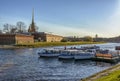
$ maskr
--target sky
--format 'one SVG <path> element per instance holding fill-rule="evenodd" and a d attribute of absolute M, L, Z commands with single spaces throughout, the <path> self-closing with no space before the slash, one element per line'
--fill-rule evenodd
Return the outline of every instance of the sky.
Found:
<path fill-rule="evenodd" d="M 34 7 L 34 19 L 36 24 L 39 28 L 40 33 L 41 32 L 45 32 L 59 35 L 64 36 L 78 36 L 76 37 L 90 36 L 94 37 L 97 33 L 98 37 L 112 37 L 119 36 L 120 34 L 120 0 L 0 0 L 0 29 L 3 29 L 3 25 L 6 23 L 13 24 L 15 25 L 17 21 L 23 21 L 27 25 L 27 29 L 31 23 L 32 11 Z"/>

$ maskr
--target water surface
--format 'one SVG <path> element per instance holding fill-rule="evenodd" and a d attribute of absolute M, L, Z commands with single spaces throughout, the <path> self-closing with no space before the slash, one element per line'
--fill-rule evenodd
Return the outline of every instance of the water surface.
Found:
<path fill-rule="evenodd" d="M 39 58 L 38 53 L 37 55 L 36 51 L 41 48 L 36 48 L 32 49 L 0 49 L 0 81 L 78 81 L 82 78 L 88 77 L 89 76 L 93 74 L 108 68 L 112 66 L 113 64 L 101 62 L 97 62 L 88 60 L 84 61 L 64 60 L 59 60 L 56 58 Z M 109 43 L 107 44 L 100 44 L 99 46 L 104 49 L 109 49 L 114 50 L 114 47 L 120 45 L 119 43 Z M 81 46 L 76 46 L 79 47 Z"/>

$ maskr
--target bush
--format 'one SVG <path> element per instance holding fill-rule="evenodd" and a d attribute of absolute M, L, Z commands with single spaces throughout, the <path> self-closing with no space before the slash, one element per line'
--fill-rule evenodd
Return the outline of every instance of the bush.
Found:
<path fill-rule="evenodd" d="M 67 42 L 67 39 L 62 39 L 61 42 Z"/>
<path fill-rule="evenodd" d="M 89 36 L 85 36 L 83 39 L 84 41 L 93 42 L 93 38 Z"/>

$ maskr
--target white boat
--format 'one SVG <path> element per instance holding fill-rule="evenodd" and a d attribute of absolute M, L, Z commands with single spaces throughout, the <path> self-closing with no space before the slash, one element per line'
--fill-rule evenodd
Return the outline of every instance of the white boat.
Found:
<path fill-rule="evenodd" d="M 38 51 L 38 55 L 41 57 L 55 57 L 59 56 L 61 51 L 58 49 L 41 49 Z"/>
<path fill-rule="evenodd" d="M 63 50 L 59 56 L 57 57 L 60 59 L 73 59 L 74 58 L 74 54 L 78 52 L 75 52 L 79 50 Z"/>
<path fill-rule="evenodd" d="M 57 49 L 53 48 L 49 49 L 51 48 L 47 48 L 45 49 L 40 49 L 38 52 L 39 56 L 42 57 L 58 57 L 60 59 L 76 59 L 74 60 L 83 59 L 89 59 L 95 57 L 95 51 L 94 53 L 92 49 L 92 52 L 90 49 L 87 51 L 80 50 L 74 49 L 65 49 L 67 50 L 63 49 Z"/>
<path fill-rule="evenodd" d="M 95 57 L 95 53 L 89 52 L 81 52 L 79 53 L 74 55 L 74 59 L 77 60 L 81 60 L 94 58 Z"/>
<path fill-rule="evenodd" d="M 91 46 L 86 46 L 80 47 L 83 49 L 100 49 L 100 47 L 95 45 L 89 45 Z"/>

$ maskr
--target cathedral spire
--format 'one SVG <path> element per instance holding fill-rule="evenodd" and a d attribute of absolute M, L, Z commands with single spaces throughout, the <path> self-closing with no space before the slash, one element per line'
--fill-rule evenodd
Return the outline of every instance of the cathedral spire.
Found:
<path fill-rule="evenodd" d="M 32 16 L 32 23 L 34 23 L 34 9 L 33 7 Z"/>
<path fill-rule="evenodd" d="M 29 27 L 28 32 L 33 33 L 35 33 L 36 32 L 34 20 L 34 9 L 33 7 L 32 14 L 32 22 Z"/>

